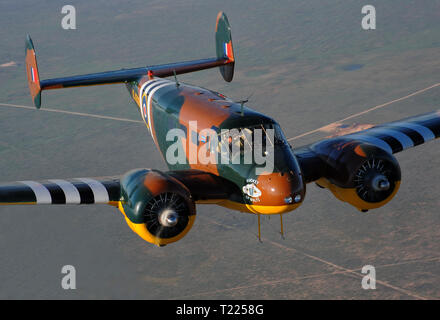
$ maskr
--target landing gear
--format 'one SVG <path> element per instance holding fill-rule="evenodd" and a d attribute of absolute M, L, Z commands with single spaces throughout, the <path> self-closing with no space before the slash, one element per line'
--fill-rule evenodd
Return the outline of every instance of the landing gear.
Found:
<path fill-rule="evenodd" d="M 257 215 L 258 219 L 258 239 L 260 243 L 262 243 L 261 236 L 261 214 L 258 213 Z M 283 219 L 282 214 L 280 214 L 280 234 L 282 239 L 285 240 L 284 234 Z M 270 215 L 268 217 L 270 220 Z"/>

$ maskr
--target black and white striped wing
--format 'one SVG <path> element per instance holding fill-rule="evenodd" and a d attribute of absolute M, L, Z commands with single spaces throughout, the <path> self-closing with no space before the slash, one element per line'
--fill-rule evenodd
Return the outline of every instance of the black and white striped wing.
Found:
<path fill-rule="evenodd" d="M 369 129 L 342 136 L 344 137 L 366 142 L 377 146 L 391 153 L 396 153 L 404 150 L 424 143 L 437 138 L 440 136 L 440 110 L 438 111 L 401 120 L 376 126 Z"/>
<path fill-rule="evenodd" d="M 321 145 L 325 145 L 328 141 L 341 139 L 348 140 L 359 141 L 371 144 L 383 149 L 388 152 L 393 154 L 440 137 L 440 110 L 438 111 L 412 117 L 397 121 L 383 124 L 358 132 L 319 141 L 313 144 L 294 149 L 294 152 L 300 164 L 305 181 L 308 183 L 316 180 L 323 176 L 325 169 L 325 163 L 315 150 L 319 150 Z"/>
<path fill-rule="evenodd" d="M 4 183 L 0 184 L 0 205 L 27 204 L 113 204 L 120 200 L 120 182 L 119 177 L 105 177 L 103 178 L 81 178 L 65 180 L 58 179 L 41 181 L 19 181 L 11 183 Z"/>

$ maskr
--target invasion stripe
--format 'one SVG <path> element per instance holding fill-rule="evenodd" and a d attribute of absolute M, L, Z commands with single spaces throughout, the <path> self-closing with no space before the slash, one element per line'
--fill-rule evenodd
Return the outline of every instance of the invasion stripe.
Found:
<path fill-rule="evenodd" d="M 368 131 L 364 134 L 374 136 L 382 140 L 388 144 L 391 148 L 392 149 L 392 153 L 395 153 L 403 150 L 403 147 L 401 143 L 395 138 L 389 135 L 384 134 L 375 132 L 370 132 Z"/>
<path fill-rule="evenodd" d="M 142 99 L 142 96 L 146 93 L 147 95 L 151 88 L 158 84 L 163 83 L 168 81 L 168 80 L 157 78 L 155 79 L 149 80 L 145 83 L 143 85 L 141 88 L 139 98 Z"/>
<path fill-rule="evenodd" d="M 154 79 L 147 81 L 142 87 L 139 95 L 140 103 L 140 109 L 144 122 L 146 117 L 149 118 L 149 114 L 145 109 L 145 115 L 142 101 L 145 94 L 148 96 L 148 91 L 149 93 L 150 89 L 158 85 L 167 81 L 168 80 L 160 79 Z M 148 123 L 148 130 L 149 128 L 151 135 L 151 128 Z M 147 122 L 150 123 L 150 121 Z"/>
<path fill-rule="evenodd" d="M 419 115 L 406 118 L 395 122 L 423 122 L 429 120 L 440 120 L 440 110 L 438 110 L 436 111 L 427 113 Z"/>
<path fill-rule="evenodd" d="M 66 197 L 64 192 L 62 188 L 58 185 L 53 183 L 49 184 L 46 184 L 45 182 L 44 186 L 49 190 L 52 200 L 52 204 L 66 204 Z"/>
<path fill-rule="evenodd" d="M 52 199 L 49 190 L 43 185 L 37 182 L 33 181 L 19 181 L 19 182 L 24 184 L 31 188 L 35 195 L 37 204 L 50 204 L 52 203 Z"/>
<path fill-rule="evenodd" d="M 121 193 L 120 182 L 119 178 L 114 180 L 109 180 L 101 181 L 101 182 L 105 187 L 108 193 L 109 197 L 109 201 L 119 201 L 121 198 Z"/>
<path fill-rule="evenodd" d="M 422 121 L 417 121 L 413 122 L 428 128 L 433 132 L 436 138 L 440 137 L 440 118 L 436 117 L 435 118 L 429 119 Z"/>
<path fill-rule="evenodd" d="M 148 123 L 150 128 L 150 132 L 154 141 L 153 132 L 152 134 L 153 129 L 151 126 L 151 116 L 152 118 L 151 109 L 151 100 L 154 95 L 156 91 L 166 86 L 174 84 L 171 82 L 166 81 L 168 82 L 163 84 L 162 84 L 154 88 L 151 92 L 148 97 L 147 104 L 148 119 Z"/>
<path fill-rule="evenodd" d="M 49 181 L 56 184 L 63 190 L 65 197 L 65 203 L 68 204 L 79 204 L 81 203 L 81 199 L 80 194 L 76 187 L 71 183 L 65 180 L 55 179 Z"/>
<path fill-rule="evenodd" d="M 392 130 L 380 127 L 374 127 L 369 130 L 369 132 L 382 134 L 386 136 L 390 136 L 395 139 L 398 140 L 401 145 L 403 149 L 406 149 L 414 146 L 414 142 L 406 135 L 400 131 Z"/>
<path fill-rule="evenodd" d="M 25 186 L 21 183 L 7 184 L 9 183 L 2 183 L 0 186 L 0 205 L 2 204 L 17 203 L 15 204 L 24 203 L 36 203 L 36 197 L 34 192 L 29 186 Z"/>
<path fill-rule="evenodd" d="M 158 80 L 159 79 L 151 79 L 153 80 L 149 80 L 144 83 L 139 91 L 139 106 L 142 106 L 142 97 L 144 88 L 149 84 Z"/>
<path fill-rule="evenodd" d="M 147 105 L 148 97 L 148 96 L 151 91 L 151 90 L 160 85 L 167 82 L 166 80 L 159 80 L 147 86 L 144 90 L 143 96 L 146 96 L 146 103 Z M 146 114 L 143 114 L 144 110 L 143 109 L 143 104 L 142 107 L 142 112 L 144 119 L 146 116 L 148 120 L 149 118 L 149 114 L 146 109 Z M 151 131 L 151 127 L 149 126 L 150 131 Z M 146 106 L 147 108 L 149 107 L 147 106 Z M 147 122 L 150 123 L 150 121 Z"/>
<path fill-rule="evenodd" d="M 164 80 L 160 80 L 158 81 L 157 81 L 148 86 L 144 91 L 144 93 L 148 96 L 153 88 L 159 85 L 170 81 Z"/>
<path fill-rule="evenodd" d="M 91 189 L 93 193 L 94 197 L 94 202 L 97 203 L 108 203 L 109 201 L 109 195 L 106 188 L 105 187 L 102 183 L 96 180 L 88 178 L 77 178 L 79 179 L 75 179 L 87 184 Z"/>
<path fill-rule="evenodd" d="M 80 204 L 93 204 L 94 202 L 94 195 L 92 189 L 86 184 L 82 182 L 72 181 L 70 181 L 75 187 L 78 191 L 80 195 Z"/>
<path fill-rule="evenodd" d="M 418 133 L 424 137 L 425 142 L 435 139 L 435 136 L 433 132 L 428 128 L 419 124 L 411 122 L 395 122 L 397 123 L 393 123 L 387 124 L 387 126 L 406 127 L 418 132 Z"/>
<path fill-rule="evenodd" d="M 387 129 L 388 130 L 395 130 L 401 132 L 410 138 L 415 146 L 419 145 L 424 143 L 425 141 L 424 137 L 418 132 L 412 129 L 405 127 L 397 125 L 390 126 L 386 125 L 384 126 L 380 126 Z"/>

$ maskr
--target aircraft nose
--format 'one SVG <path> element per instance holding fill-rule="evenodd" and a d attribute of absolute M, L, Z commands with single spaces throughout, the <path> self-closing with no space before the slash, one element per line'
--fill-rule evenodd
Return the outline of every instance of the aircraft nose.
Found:
<path fill-rule="evenodd" d="M 294 204 L 302 202 L 304 196 L 303 183 L 299 176 L 291 173 L 281 172 L 267 174 L 258 176 L 258 187 L 261 191 L 260 202 L 261 205 L 276 206 Z"/>

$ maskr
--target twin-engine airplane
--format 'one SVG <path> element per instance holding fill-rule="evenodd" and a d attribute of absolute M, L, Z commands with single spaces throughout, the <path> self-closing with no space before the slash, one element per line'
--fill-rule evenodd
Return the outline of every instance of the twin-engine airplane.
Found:
<path fill-rule="evenodd" d="M 234 129 L 252 134 L 257 129 L 274 132 L 273 137 L 265 136 L 263 140 L 265 154 L 272 152 L 272 171 L 257 174 L 255 169 L 262 166 L 254 160 L 249 163 L 193 163 L 188 160 L 191 155 L 186 150 L 184 163 L 173 164 L 167 161 L 169 172 L 162 172 L 151 169 L 135 169 L 119 177 L 83 178 L 65 180 L 25 181 L 0 185 L 0 204 L 85 204 L 104 203 L 117 207 L 122 213 L 131 229 L 145 240 L 155 245 L 162 246 L 179 240 L 190 230 L 195 220 L 197 203 L 215 204 L 239 211 L 267 215 L 280 214 L 282 231 L 282 214 L 298 208 L 304 200 L 307 183 L 314 182 L 320 187 L 327 188 L 340 200 L 348 203 L 360 210 L 365 211 L 383 206 L 394 197 L 399 188 L 401 177 L 400 167 L 393 154 L 436 138 L 440 136 L 440 113 L 436 112 L 378 126 L 362 131 L 321 141 L 295 150 L 291 147 L 274 119 L 245 107 L 243 102 L 237 104 L 220 93 L 178 82 L 176 75 L 218 67 L 225 81 L 232 81 L 234 69 L 234 58 L 229 21 L 221 11 L 217 17 L 215 38 L 216 44 L 216 57 L 207 59 L 44 80 L 40 80 L 33 42 L 28 35 L 26 42 L 26 69 L 31 96 L 36 107 L 41 108 L 41 90 L 108 84 L 124 83 L 136 103 L 154 142 L 164 158 L 173 142 L 166 138 L 170 129 L 181 129 L 186 135 L 179 140 L 185 150 L 192 149 L 198 152 L 212 141 L 201 133 L 202 129 L 209 128 L 219 135 L 220 142 L 222 129 Z M 227 143 L 241 146 L 249 142 L 245 135 L 227 137 Z M 191 121 L 198 121 L 196 130 L 190 125 Z M 175 75 L 172 81 L 162 78 Z M 238 158 L 242 161 L 243 154 L 239 152 Z"/>

